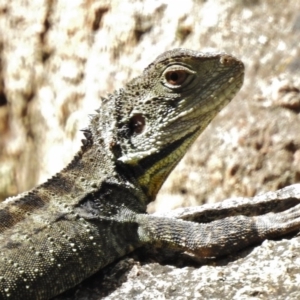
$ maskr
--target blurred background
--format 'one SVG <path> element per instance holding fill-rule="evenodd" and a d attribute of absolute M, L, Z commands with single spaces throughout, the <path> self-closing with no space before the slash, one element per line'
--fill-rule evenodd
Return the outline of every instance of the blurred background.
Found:
<path fill-rule="evenodd" d="M 252 196 L 259 193 L 280 188 L 300 181 L 300 1 L 242 0 L 229 1 L 215 0 L 187 0 L 183 1 L 143 0 L 122 1 L 70 0 L 0 0 L 0 199 L 25 191 L 46 180 L 64 167 L 79 149 L 83 135 L 79 130 L 88 124 L 88 114 L 92 114 L 99 105 L 101 97 L 121 87 L 132 78 L 139 75 L 145 67 L 164 51 L 177 47 L 181 47 L 204 51 L 225 51 L 242 59 L 246 66 L 245 83 L 241 91 L 219 115 L 199 138 L 162 188 L 155 203 L 150 205 L 149 211 L 166 210 L 180 206 L 198 205 L 207 202 L 220 201 L 233 196 Z"/>

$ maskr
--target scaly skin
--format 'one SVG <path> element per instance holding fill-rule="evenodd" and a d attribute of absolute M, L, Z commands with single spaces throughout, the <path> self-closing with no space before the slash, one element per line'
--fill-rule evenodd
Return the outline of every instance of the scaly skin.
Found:
<path fill-rule="evenodd" d="M 163 182 L 193 142 L 215 116 L 234 96 L 242 86 L 244 73 L 243 63 L 230 55 L 206 53 L 182 49 L 176 49 L 163 54 L 147 67 L 141 76 L 131 81 L 126 87 L 103 99 L 97 114 L 92 117 L 89 127 L 83 131 L 86 138 L 80 151 L 66 168 L 45 183 L 28 192 L 6 200 L 0 207 L 0 299 L 48 299 L 72 287 L 108 264 L 136 248 L 147 243 L 190 251 L 200 256 L 215 256 L 230 249 L 229 241 L 241 241 L 236 233 L 229 237 L 219 226 L 227 229 L 234 225 L 239 231 L 249 235 L 256 235 L 247 227 L 261 224 L 252 218 L 244 228 L 237 216 L 229 221 L 220 220 L 221 224 L 210 225 L 209 230 L 215 234 L 207 236 L 208 229 L 203 224 L 163 217 L 150 216 L 145 213 L 147 204 L 154 200 Z"/>

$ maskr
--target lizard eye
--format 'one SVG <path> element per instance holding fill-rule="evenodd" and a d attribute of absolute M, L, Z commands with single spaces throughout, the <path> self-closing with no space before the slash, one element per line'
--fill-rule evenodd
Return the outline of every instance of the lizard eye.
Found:
<path fill-rule="evenodd" d="M 137 114 L 133 116 L 132 116 L 129 122 L 129 126 L 130 132 L 131 135 L 135 134 L 139 134 L 142 133 L 145 127 L 145 122 L 146 124 L 145 117 L 141 114 Z"/>
<path fill-rule="evenodd" d="M 168 84 L 169 83 L 171 85 L 176 85 L 176 86 L 180 85 L 185 81 L 189 74 L 184 70 L 175 70 L 173 71 L 169 71 L 165 73 L 165 78 Z"/>
<path fill-rule="evenodd" d="M 163 74 L 163 79 L 162 83 L 167 87 L 174 90 L 175 89 L 179 89 L 184 87 L 190 83 L 193 79 L 196 72 L 184 66 L 180 65 L 172 65 L 166 69 Z"/>

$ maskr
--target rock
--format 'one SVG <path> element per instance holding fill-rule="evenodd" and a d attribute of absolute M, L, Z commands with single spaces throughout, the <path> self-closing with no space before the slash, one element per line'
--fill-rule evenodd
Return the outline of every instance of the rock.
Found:
<path fill-rule="evenodd" d="M 118 262 L 110 265 L 90 278 L 74 289 L 55 298 L 55 300 L 80 300 L 87 299 L 94 300 L 103 299 L 107 300 L 120 299 L 131 299 L 135 300 L 144 299 L 245 299 L 299 299 L 300 295 L 299 283 L 300 263 L 299 253 L 300 249 L 300 236 L 291 236 L 276 241 L 266 240 L 261 244 L 220 259 L 209 259 L 197 261 L 188 256 L 160 249 L 142 248 L 135 251 L 129 256 L 122 259 Z M 290 199 L 294 198 L 300 201 L 300 184 L 276 192 Z M 269 194 L 259 195 L 262 200 L 267 198 Z"/>

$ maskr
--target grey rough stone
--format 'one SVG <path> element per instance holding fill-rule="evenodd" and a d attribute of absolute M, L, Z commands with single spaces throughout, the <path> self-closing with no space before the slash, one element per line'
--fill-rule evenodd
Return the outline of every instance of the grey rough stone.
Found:
<path fill-rule="evenodd" d="M 266 240 L 261 245 L 257 245 L 218 260 L 210 259 L 199 261 L 190 258 L 181 254 L 167 252 L 163 249 L 139 249 L 127 257 L 109 266 L 97 274 L 91 279 L 87 280 L 74 290 L 56 298 L 57 300 L 68 299 L 78 300 L 89 299 L 93 300 L 100 299 L 110 300 L 117 299 L 132 299 L 136 300 L 147 299 L 250 299 L 300 299 L 300 259 L 299 255 L 300 249 L 300 237 L 296 235 L 291 236 L 277 241 Z M 300 200 L 300 185 L 297 185 L 291 197 Z M 267 194 L 261 194 L 261 199 L 267 198 Z"/>

